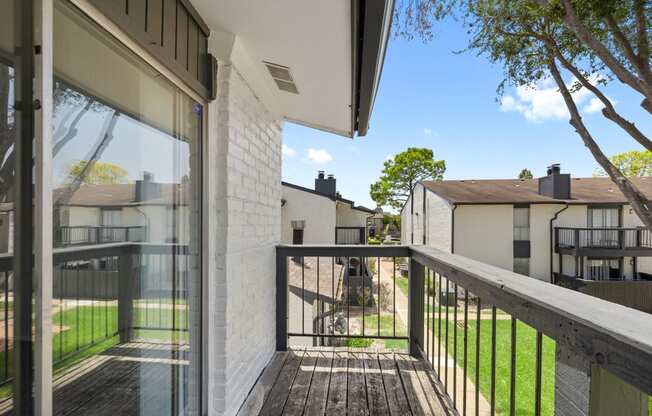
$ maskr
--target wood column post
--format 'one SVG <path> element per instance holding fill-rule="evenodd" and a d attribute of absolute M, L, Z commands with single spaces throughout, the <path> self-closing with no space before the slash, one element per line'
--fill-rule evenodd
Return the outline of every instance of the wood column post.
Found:
<path fill-rule="evenodd" d="M 409 319 L 409 347 L 410 355 L 414 357 L 421 357 L 420 349 L 424 349 L 424 281 L 425 267 L 413 259 L 410 260 L 409 283 L 409 309 L 408 313 Z"/>
<path fill-rule="evenodd" d="M 607 371 L 598 365 L 584 360 L 566 348 L 558 344 L 556 353 L 555 384 L 555 415 L 560 416 L 604 416 L 611 415 L 634 416 L 648 416 L 648 397 L 640 391 Z"/>

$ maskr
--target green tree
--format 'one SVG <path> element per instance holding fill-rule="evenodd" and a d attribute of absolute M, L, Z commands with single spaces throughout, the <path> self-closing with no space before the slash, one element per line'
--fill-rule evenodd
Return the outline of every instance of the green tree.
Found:
<path fill-rule="evenodd" d="M 446 167 L 444 160 L 435 160 L 433 150 L 426 148 L 410 148 L 398 154 L 392 159 L 385 161 L 381 175 L 378 181 L 371 185 L 370 190 L 371 198 L 379 205 L 400 208 L 408 198 L 415 184 L 424 180 L 442 180 Z"/>
<path fill-rule="evenodd" d="M 518 176 L 518 179 L 531 179 L 533 178 L 533 174 L 532 173 L 529 169 L 525 168 L 521 170 Z"/>
<path fill-rule="evenodd" d="M 626 177 L 648 176 L 652 175 L 652 152 L 645 150 L 635 150 L 631 151 L 616 154 L 609 158 L 610 160 Z M 597 175 L 606 176 L 605 170 L 600 170 Z"/>
<path fill-rule="evenodd" d="M 459 17 L 464 23 L 470 36 L 468 50 L 487 57 L 491 62 L 501 65 L 504 71 L 504 78 L 497 88 L 500 96 L 506 85 L 531 87 L 544 80 L 552 80 L 558 87 L 569 114 L 569 122 L 599 165 L 624 195 L 646 227 L 652 229 L 652 205 L 648 206 L 646 197 L 606 156 L 582 118 L 574 93 L 583 88 L 591 92 L 603 107 L 602 115 L 645 148 L 652 151 L 652 141 L 632 122 L 619 113 L 603 91 L 606 84 L 616 79 L 642 98 L 641 105 L 648 113 L 652 113 L 652 72 L 650 68 L 650 43 L 652 19 L 650 2 L 645 0 L 441 0 L 403 0 L 397 6 L 395 33 L 401 36 L 432 40 L 437 21 L 449 17 Z"/>
<path fill-rule="evenodd" d="M 81 182 L 88 184 L 117 184 L 126 183 L 128 172 L 120 166 L 109 162 L 95 162 L 88 171 L 84 172 L 89 161 L 81 160 L 71 165 L 68 169 L 68 176 L 70 181 L 82 175 Z"/>

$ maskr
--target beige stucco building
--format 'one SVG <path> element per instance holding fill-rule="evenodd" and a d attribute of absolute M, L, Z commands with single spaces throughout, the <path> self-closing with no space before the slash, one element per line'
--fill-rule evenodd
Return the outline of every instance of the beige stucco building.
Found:
<path fill-rule="evenodd" d="M 553 281 L 556 274 L 593 280 L 634 279 L 646 279 L 652 271 L 649 234 L 616 186 L 607 178 L 574 178 L 560 172 L 559 166 L 553 165 L 545 177 L 537 179 L 427 181 L 417 184 L 401 212 L 402 226 L 401 239 L 404 244 L 427 245 L 465 256 L 542 280 Z M 633 178 L 634 182 L 641 191 L 652 197 L 652 178 Z"/>
<path fill-rule="evenodd" d="M 365 244 L 368 234 L 368 227 L 369 219 L 374 215 L 374 211 L 362 206 L 356 206 L 354 201 L 343 198 L 336 190 L 336 178 L 332 175 L 327 176 L 321 170 L 315 180 L 315 188 L 312 189 L 285 182 L 282 183 L 282 201 L 281 242 L 285 244 Z"/>

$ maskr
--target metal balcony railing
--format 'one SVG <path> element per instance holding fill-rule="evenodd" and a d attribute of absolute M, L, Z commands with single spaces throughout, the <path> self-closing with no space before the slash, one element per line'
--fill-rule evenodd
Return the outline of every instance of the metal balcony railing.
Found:
<path fill-rule="evenodd" d="M 620 227 L 612 228 L 588 228 L 566 227 L 555 227 L 555 248 L 558 252 L 559 249 L 618 249 L 622 250 L 635 249 L 652 249 L 652 234 L 647 228 L 624 228 Z"/>
<path fill-rule="evenodd" d="M 283 351 L 296 344 L 316 346 L 360 346 L 395 347 L 404 341 L 411 355 L 426 360 L 437 375 L 437 380 L 458 414 L 478 414 L 486 401 L 488 414 L 568 414 L 568 408 L 579 414 L 599 415 L 618 414 L 632 408 L 640 414 L 652 391 L 652 321 L 650 315 L 577 292 L 456 255 L 429 248 L 400 246 L 341 246 L 277 246 L 277 350 Z M 401 276 L 400 264 L 409 264 L 407 276 Z"/>
<path fill-rule="evenodd" d="M 59 247 L 75 245 L 82 245 L 101 244 L 123 242 L 142 242 L 146 240 L 146 226 L 60 226 L 55 232 L 55 244 Z"/>
<path fill-rule="evenodd" d="M 163 245 L 127 242 L 58 248 L 54 250 L 53 299 L 52 312 L 53 342 L 53 362 L 56 367 L 83 355 L 86 350 L 102 344 L 107 347 L 113 344 L 129 342 L 142 331 L 159 334 L 169 338 L 188 331 L 188 273 L 190 269 L 190 257 L 187 246 L 171 244 Z M 14 281 L 17 277 L 12 273 L 13 259 L 12 254 L 1 254 L 0 259 L 0 387 L 12 381 L 13 375 L 12 355 L 14 346 L 13 323 Z"/>

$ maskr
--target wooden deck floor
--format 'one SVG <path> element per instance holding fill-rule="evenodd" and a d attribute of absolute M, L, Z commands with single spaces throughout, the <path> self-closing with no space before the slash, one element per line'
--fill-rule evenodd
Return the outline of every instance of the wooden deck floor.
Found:
<path fill-rule="evenodd" d="M 434 373 L 427 367 L 425 362 L 413 358 L 405 353 L 315 348 L 306 348 L 277 353 L 265 370 L 240 411 L 238 415 L 304 415 L 308 416 L 325 415 L 446 415 L 453 414 L 448 407 Z"/>
<path fill-rule="evenodd" d="M 53 415 L 58 416 L 104 415 L 109 416 L 120 416 L 148 414 L 157 415 L 168 415 L 176 413 L 179 403 L 170 388 L 171 380 L 179 377 L 187 363 L 184 350 L 171 344 L 143 343 L 132 342 L 118 345 L 78 363 L 56 375 L 53 384 Z M 13 415 L 11 398 L 0 403 L 0 415 L 5 416 Z M 147 412 L 141 410 L 145 404 Z"/>

